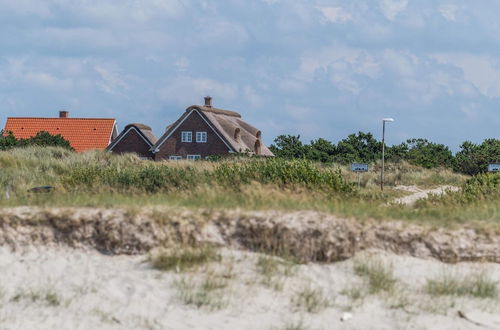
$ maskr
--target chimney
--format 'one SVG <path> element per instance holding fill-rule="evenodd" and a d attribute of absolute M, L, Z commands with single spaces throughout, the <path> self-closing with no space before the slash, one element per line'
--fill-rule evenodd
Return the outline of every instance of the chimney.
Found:
<path fill-rule="evenodd" d="M 59 114 L 59 118 L 68 118 L 69 116 L 69 112 L 67 111 L 60 111 Z"/>
<path fill-rule="evenodd" d="M 212 107 L 212 97 L 208 96 L 207 96 L 204 98 L 205 102 L 205 107 Z"/>

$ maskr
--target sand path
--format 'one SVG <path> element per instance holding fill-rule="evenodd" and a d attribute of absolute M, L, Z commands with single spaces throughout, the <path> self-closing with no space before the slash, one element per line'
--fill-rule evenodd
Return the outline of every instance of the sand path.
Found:
<path fill-rule="evenodd" d="M 393 189 L 405 191 L 413 193 L 410 195 L 395 199 L 393 203 L 407 205 L 411 206 L 415 204 L 418 200 L 426 198 L 431 194 L 439 195 L 444 194 L 449 191 L 457 191 L 461 188 L 454 186 L 445 185 L 437 188 L 431 189 L 422 189 L 415 186 L 398 186 Z"/>

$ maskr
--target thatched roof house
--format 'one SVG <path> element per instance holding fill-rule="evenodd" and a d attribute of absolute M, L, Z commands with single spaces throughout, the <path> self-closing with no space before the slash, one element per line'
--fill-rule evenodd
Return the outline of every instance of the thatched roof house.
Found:
<path fill-rule="evenodd" d="M 116 139 L 108 146 L 107 150 L 111 151 L 111 152 L 120 154 L 125 153 L 135 153 L 144 158 L 152 158 L 153 156 L 150 150 L 151 148 L 158 140 L 149 126 L 139 123 L 133 123 L 125 126 L 124 130 L 120 133 Z"/>
<path fill-rule="evenodd" d="M 244 121 L 239 113 L 212 107 L 211 97 L 206 97 L 204 106 L 196 105 L 188 107 L 179 119 L 168 127 L 164 134 L 151 149 L 155 160 L 170 159 L 198 159 L 213 155 L 220 155 L 237 152 L 246 152 L 252 154 L 266 156 L 273 156 L 272 152 L 263 144 L 261 131 Z"/>

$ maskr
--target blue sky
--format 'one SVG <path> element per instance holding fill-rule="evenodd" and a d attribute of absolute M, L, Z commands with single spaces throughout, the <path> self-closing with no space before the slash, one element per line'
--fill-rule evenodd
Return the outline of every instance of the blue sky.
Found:
<path fill-rule="evenodd" d="M 203 96 L 212 95 L 215 106 L 240 112 L 247 121 L 261 129 L 268 145 L 278 134 L 300 134 L 306 142 L 321 136 L 336 142 L 354 131 L 371 131 L 380 139 L 381 117 L 390 116 L 397 120 L 388 127 L 387 141 L 390 145 L 414 137 L 423 137 L 448 145 L 455 151 L 463 140 L 479 142 L 486 138 L 500 138 L 500 2 L 492 0 L 473 1 L 449 0 L 230 0 L 120 0 L 0 0 L 0 119 L 4 124 L 6 116 L 56 116 L 60 109 L 69 110 L 72 117 L 117 117 L 120 130 L 129 122 L 141 122 L 152 126 L 157 136 L 190 105 L 202 103 Z"/>

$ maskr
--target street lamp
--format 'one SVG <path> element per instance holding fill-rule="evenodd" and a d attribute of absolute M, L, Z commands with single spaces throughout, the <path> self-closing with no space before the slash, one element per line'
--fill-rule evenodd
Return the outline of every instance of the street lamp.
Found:
<path fill-rule="evenodd" d="M 381 186 L 381 190 L 383 190 L 384 181 L 384 177 L 385 157 L 385 123 L 388 122 L 394 122 L 394 119 L 392 118 L 383 118 L 383 126 L 382 145 L 382 161 L 381 176 L 381 180 L 380 184 Z"/>

